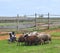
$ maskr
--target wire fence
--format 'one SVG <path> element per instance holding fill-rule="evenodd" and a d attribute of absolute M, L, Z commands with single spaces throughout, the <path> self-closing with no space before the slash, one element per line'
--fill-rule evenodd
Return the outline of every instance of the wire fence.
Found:
<path fill-rule="evenodd" d="M 49 14 L 36 14 L 36 13 L 33 15 L 29 15 L 19 16 L 19 14 L 16 15 L 18 16 L 12 17 L 0 17 L 0 31 L 19 31 L 23 32 L 37 30 L 42 30 L 47 29 L 56 28 L 60 27 L 60 15 L 52 15 L 48 13 Z"/>

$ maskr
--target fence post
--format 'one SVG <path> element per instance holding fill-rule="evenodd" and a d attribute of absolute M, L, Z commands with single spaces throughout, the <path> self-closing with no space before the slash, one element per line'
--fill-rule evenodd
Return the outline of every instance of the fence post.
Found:
<path fill-rule="evenodd" d="M 37 14 L 35 12 L 35 31 L 36 29 L 36 22 Z"/>
<path fill-rule="evenodd" d="M 17 31 L 19 31 L 19 14 L 17 14 Z"/>
<path fill-rule="evenodd" d="M 48 14 L 48 30 L 50 25 L 49 22 L 49 12 Z"/>

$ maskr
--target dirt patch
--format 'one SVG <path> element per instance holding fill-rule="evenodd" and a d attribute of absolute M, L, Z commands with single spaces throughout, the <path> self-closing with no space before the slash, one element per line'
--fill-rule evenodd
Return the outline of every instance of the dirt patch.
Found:
<path fill-rule="evenodd" d="M 53 32 L 60 32 L 60 29 L 55 29 L 57 30 L 47 30 L 44 32 L 51 34 Z M 0 40 L 4 40 L 9 38 L 9 35 L 3 35 L 5 36 L 0 36 Z M 52 37 L 52 39 L 60 39 L 60 37 Z M 23 34 L 16 34 L 16 36 L 17 38 Z M 0 32 L 0 34 L 4 34 L 9 32 Z"/>
<path fill-rule="evenodd" d="M 60 32 L 60 29 L 56 29 L 54 30 L 46 30 L 45 32 L 50 34 L 54 32 Z"/>
<path fill-rule="evenodd" d="M 9 38 L 9 35 L 3 35 L 5 36 L 0 36 L 0 40 L 4 40 Z M 23 34 L 16 34 L 16 36 L 17 38 Z"/>

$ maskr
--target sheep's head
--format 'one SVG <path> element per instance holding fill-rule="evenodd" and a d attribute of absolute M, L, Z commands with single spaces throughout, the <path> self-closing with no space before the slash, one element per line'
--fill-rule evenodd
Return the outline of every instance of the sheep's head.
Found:
<path fill-rule="evenodd" d="M 28 37 L 28 33 L 27 33 L 23 35 L 25 36 L 23 37 Z"/>

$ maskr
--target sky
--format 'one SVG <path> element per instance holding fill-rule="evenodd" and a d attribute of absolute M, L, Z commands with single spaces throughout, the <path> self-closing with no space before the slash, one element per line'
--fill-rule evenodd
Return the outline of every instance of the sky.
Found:
<path fill-rule="evenodd" d="M 47 14 L 49 12 L 51 14 L 59 14 L 60 16 L 60 0 L 0 0 L 0 16 L 16 16 L 17 14 L 22 15 L 31 15 L 36 13 L 39 14 Z"/>

